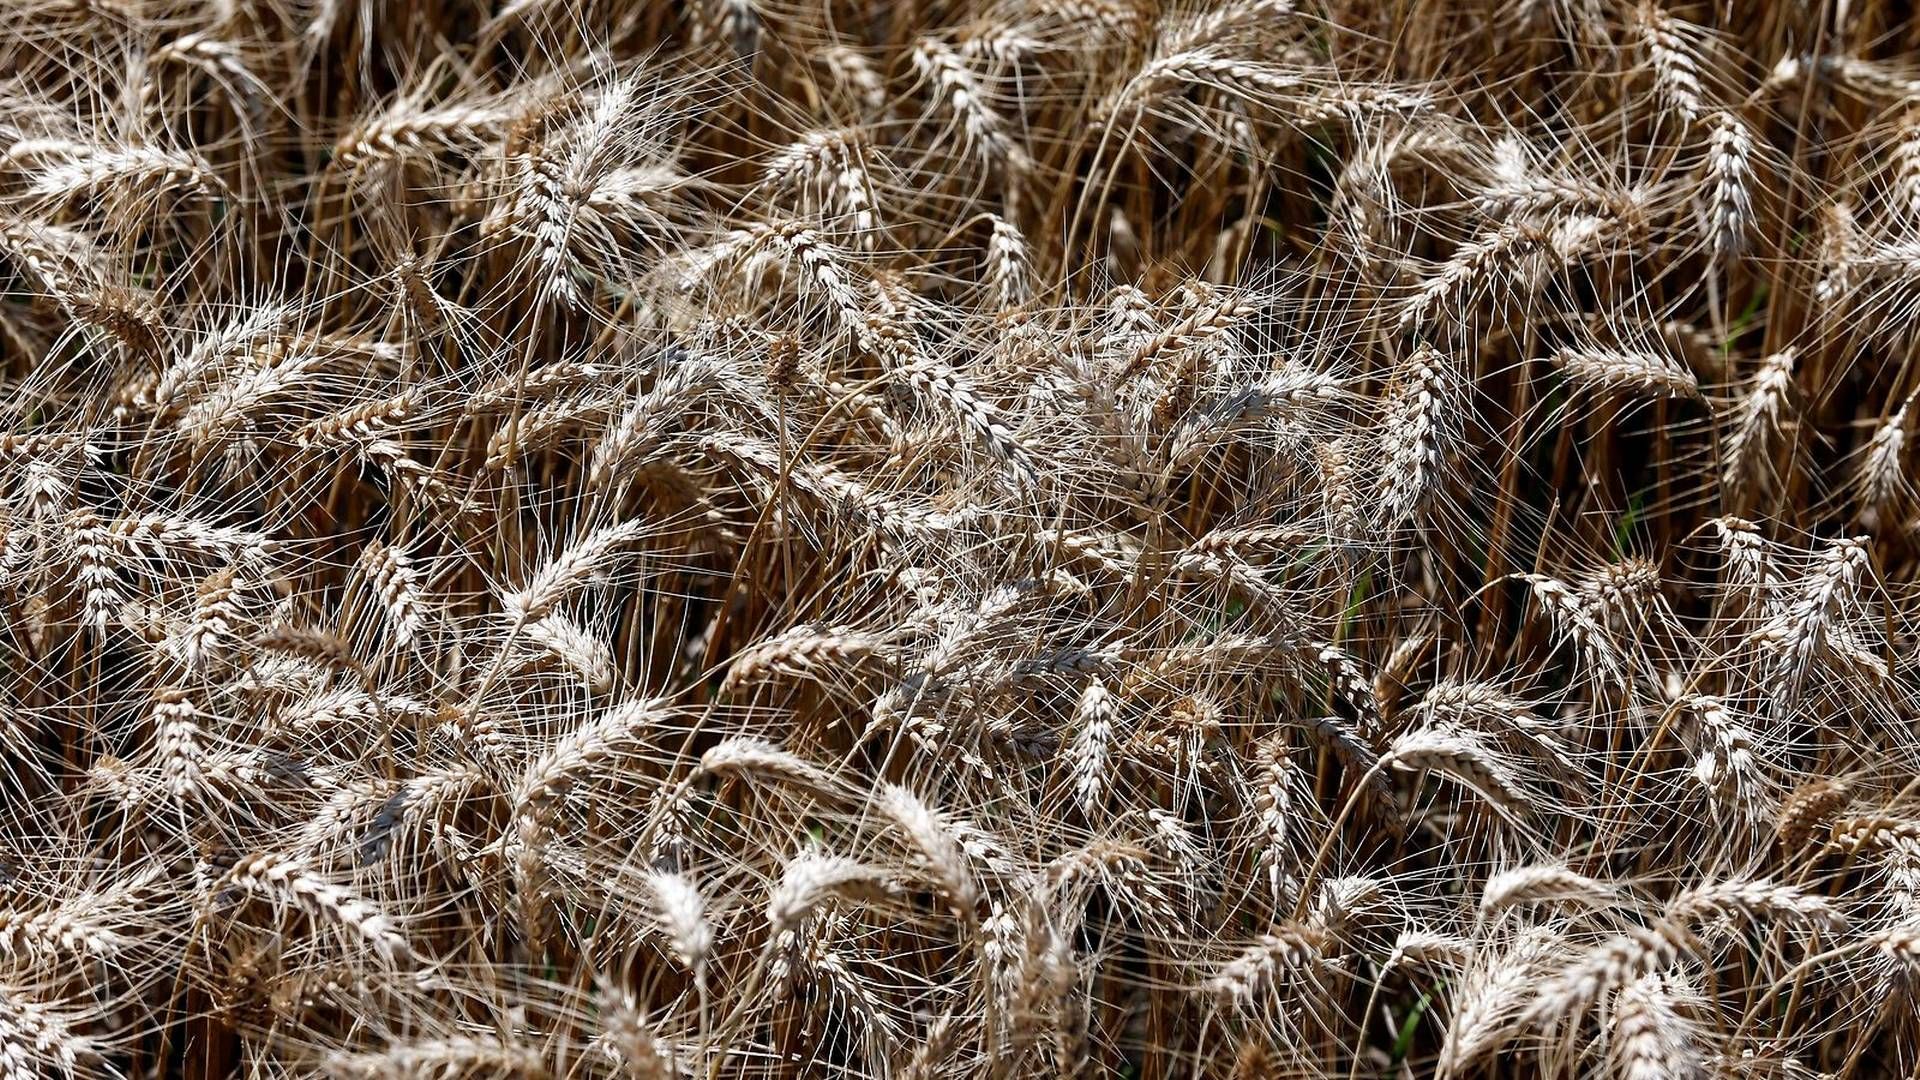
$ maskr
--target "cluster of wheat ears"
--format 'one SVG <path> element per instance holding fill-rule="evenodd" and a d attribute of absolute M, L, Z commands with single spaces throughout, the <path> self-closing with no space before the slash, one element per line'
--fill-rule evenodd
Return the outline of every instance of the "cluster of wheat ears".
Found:
<path fill-rule="evenodd" d="M 1393 0 L 8 0 L 0 14 L 0 1012 L 0 1078 L 1018 1078 L 1911 1077 L 1920 1066 L 1920 530 L 1908 443 L 1920 364 L 1920 19 L 1883 0 Z"/>

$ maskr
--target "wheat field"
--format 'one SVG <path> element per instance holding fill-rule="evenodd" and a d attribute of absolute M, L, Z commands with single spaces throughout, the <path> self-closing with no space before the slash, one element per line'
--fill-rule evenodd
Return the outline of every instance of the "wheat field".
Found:
<path fill-rule="evenodd" d="M 4 0 L 0 16 L 0 1080 L 877 1078 L 1858 1080 L 1920 1076 L 1920 516 L 1909 440 L 1920 377 L 1920 16 L 1876 0 L 409 0 Z"/>

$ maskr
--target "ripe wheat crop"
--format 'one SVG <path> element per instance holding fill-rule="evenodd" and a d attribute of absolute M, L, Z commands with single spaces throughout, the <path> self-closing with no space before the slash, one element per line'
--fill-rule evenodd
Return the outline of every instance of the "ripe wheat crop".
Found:
<path fill-rule="evenodd" d="M 111 0 L 6 0 L 0 7 L 0 1002 L 0 1080 L 663 1079 L 1801 1080 L 1920 1076 L 1920 505 L 1913 440 L 1920 360 L 1920 16 L 1880 0 Z"/>

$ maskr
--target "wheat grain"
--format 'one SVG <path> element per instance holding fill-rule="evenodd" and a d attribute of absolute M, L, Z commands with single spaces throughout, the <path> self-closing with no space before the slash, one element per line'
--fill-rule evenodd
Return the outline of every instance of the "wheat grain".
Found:
<path fill-rule="evenodd" d="M 1912 665 L 1920 644 L 1920 524 L 1909 479 L 1920 198 L 1915 19 L 1899 5 L 1316 4 L 1280 0 L 376 4 L 31 0 L 0 13 L 0 846 L 0 1077 L 570 1077 L 1176 1076 L 1857 1077 L 1913 1071 L 1920 871 Z"/>

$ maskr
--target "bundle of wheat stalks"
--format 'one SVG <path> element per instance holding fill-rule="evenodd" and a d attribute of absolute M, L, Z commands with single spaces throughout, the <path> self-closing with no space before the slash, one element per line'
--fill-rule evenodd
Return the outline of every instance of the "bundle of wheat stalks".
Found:
<path fill-rule="evenodd" d="M 1621 1077 L 1906 1077 L 1920 1070 L 1920 539 L 1907 438 L 1920 381 L 1920 65 L 1920 21 L 1880 0 L 1643 4 L 1627 0 L 697 0 L 8 0 L 0 18 L 0 778 L 0 1080 L 162 1077 Z"/>

